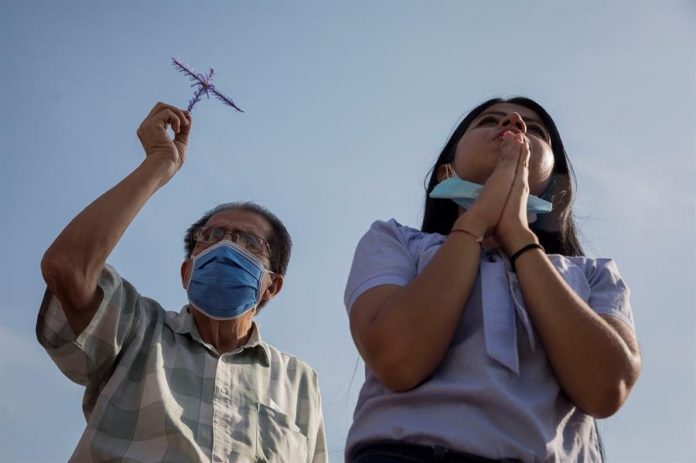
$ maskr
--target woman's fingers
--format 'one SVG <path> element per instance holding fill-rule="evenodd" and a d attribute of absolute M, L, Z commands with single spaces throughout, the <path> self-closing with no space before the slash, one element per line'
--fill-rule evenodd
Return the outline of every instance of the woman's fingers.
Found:
<path fill-rule="evenodd" d="M 502 220 L 506 220 L 505 215 L 518 215 L 518 210 L 522 207 L 526 208 L 526 197 L 524 193 L 527 183 L 526 167 L 529 161 L 529 148 L 526 137 L 518 132 L 508 131 L 503 134 L 495 168 L 493 172 L 486 181 L 481 192 L 472 207 L 479 216 L 483 218 L 488 227 L 488 231 L 495 229 Z"/>
<path fill-rule="evenodd" d="M 530 150 L 528 142 L 526 140 L 520 147 L 520 151 L 518 159 L 518 163 L 515 178 L 515 182 L 518 188 L 524 189 L 526 193 L 528 189 L 528 174 L 529 168 Z"/>
<path fill-rule="evenodd" d="M 527 214 L 527 206 L 529 190 L 528 181 L 528 169 L 530 154 L 528 143 L 524 139 L 524 143 L 519 144 L 519 148 L 515 174 L 513 182 L 501 216 L 495 228 L 496 239 L 508 255 L 518 247 L 517 238 L 523 232 L 528 231 Z"/>
<path fill-rule="evenodd" d="M 525 139 L 519 146 L 516 170 L 508 199 L 503 212 L 505 218 L 504 222 L 523 220 L 526 224 L 526 212 L 529 189 L 528 184 L 528 169 L 530 154 L 528 143 Z"/>
<path fill-rule="evenodd" d="M 503 134 L 501 142 L 501 151 L 498 160 L 498 164 L 506 164 L 516 166 L 518 161 L 520 150 L 520 145 L 523 141 L 517 136 L 522 134 L 516 134 L 511 131 L 508 131 Z"/>
<path fill-rule="evenodd" d="M 504 182 L 507 183 L 508 191 L 513 187 L 517 176 L 522 150 L 524 149 L 526 140 L 522 134 L 509 131 L 504 133 L 501 142 L 501 150 L 497 162 L 496 168 L 493 175 L 499 178 Z"/>

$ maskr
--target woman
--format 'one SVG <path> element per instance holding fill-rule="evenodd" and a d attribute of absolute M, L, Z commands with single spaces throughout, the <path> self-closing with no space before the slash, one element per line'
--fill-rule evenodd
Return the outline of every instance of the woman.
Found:
<path fill-rule="evenodd" d="M 423 223 L 420 231 L 390 221 L 374 223 L 357 247 L 345 295 L 353 339 L 366 364 L 366 378 L 360 394 L 346 448 L 347 461 L 359 463 L 433 461 L 595 462 L 603 460 L 594 418 L 609 417 L 621 407 L 640 373 L 640 359 L 627 290 L 612 260 L 584 258 L 572 217 L 573 186 L 570 167 L 556 124 L 542 107 L 528 98 L 492 99 L 475 108 L 458 126 L 434 165 L 428 186 Z"/>

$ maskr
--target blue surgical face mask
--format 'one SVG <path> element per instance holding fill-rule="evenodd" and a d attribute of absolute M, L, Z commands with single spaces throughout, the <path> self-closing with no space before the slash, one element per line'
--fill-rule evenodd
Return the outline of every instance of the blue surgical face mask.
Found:
<path fill-rule="evenodd" d="M 237 318 L 257 306 L 260 299 L 261 281 L 264 273 L 268 272 L 258 258 L 238 245 L 228 240 L 224 240 L 209 247 L 193 258 L 192 268 L 187 287 L 188 298 L 191 305 L 211 318 L 221 320 L 228 320 Z"/>
<path fill-rule="evenodd" d="M 437 184 L 430 194 L 430 198 L 441 198 L 450 199 L 464 209 L 470 209 L 472 205 L 482 190 L 483 185 L 461 179 L 451 167 L 448 172 L 451 176 Z M 537 214 L 549 213 L 552 209 L 552 203 L 533 195 L 529 195 L 527 203 L 527 215 L 529 224 L 537 220 Z"/>

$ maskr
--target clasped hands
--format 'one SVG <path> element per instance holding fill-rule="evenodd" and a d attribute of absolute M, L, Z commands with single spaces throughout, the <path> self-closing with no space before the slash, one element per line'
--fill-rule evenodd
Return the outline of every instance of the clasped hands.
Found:
<path fill-rule="evenodd" d="M 529 229 L 527 218 L 527 203 L 530 189 L 528 184 L 530 152 L 529 142 L 523 134 L 510 130 L 503 134 L 499 153 L 494 170 L 484 184 L 482 191 L 469 209 L 457 219 L 453 227 L 467 230 L 478 236 L 492 237 L 508 256 L 527 244 L 538 241 L 535 234 Z"/>

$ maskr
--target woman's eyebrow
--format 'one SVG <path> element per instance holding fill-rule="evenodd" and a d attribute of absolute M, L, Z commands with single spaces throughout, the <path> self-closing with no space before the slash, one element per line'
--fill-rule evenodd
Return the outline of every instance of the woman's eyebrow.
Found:
<path fill-rule="evenodd" d="M 483 113 L 478 117 L 482 117 L 486 115 L 496 115 L 505 117 L 509 114 L 499 111 L 487 111 Z M 522 118 L 525 123 L 532 122 L 540 125 L 544 127 L 545 127 L 543 123 L 535 118 L 523 117 Z"/>

